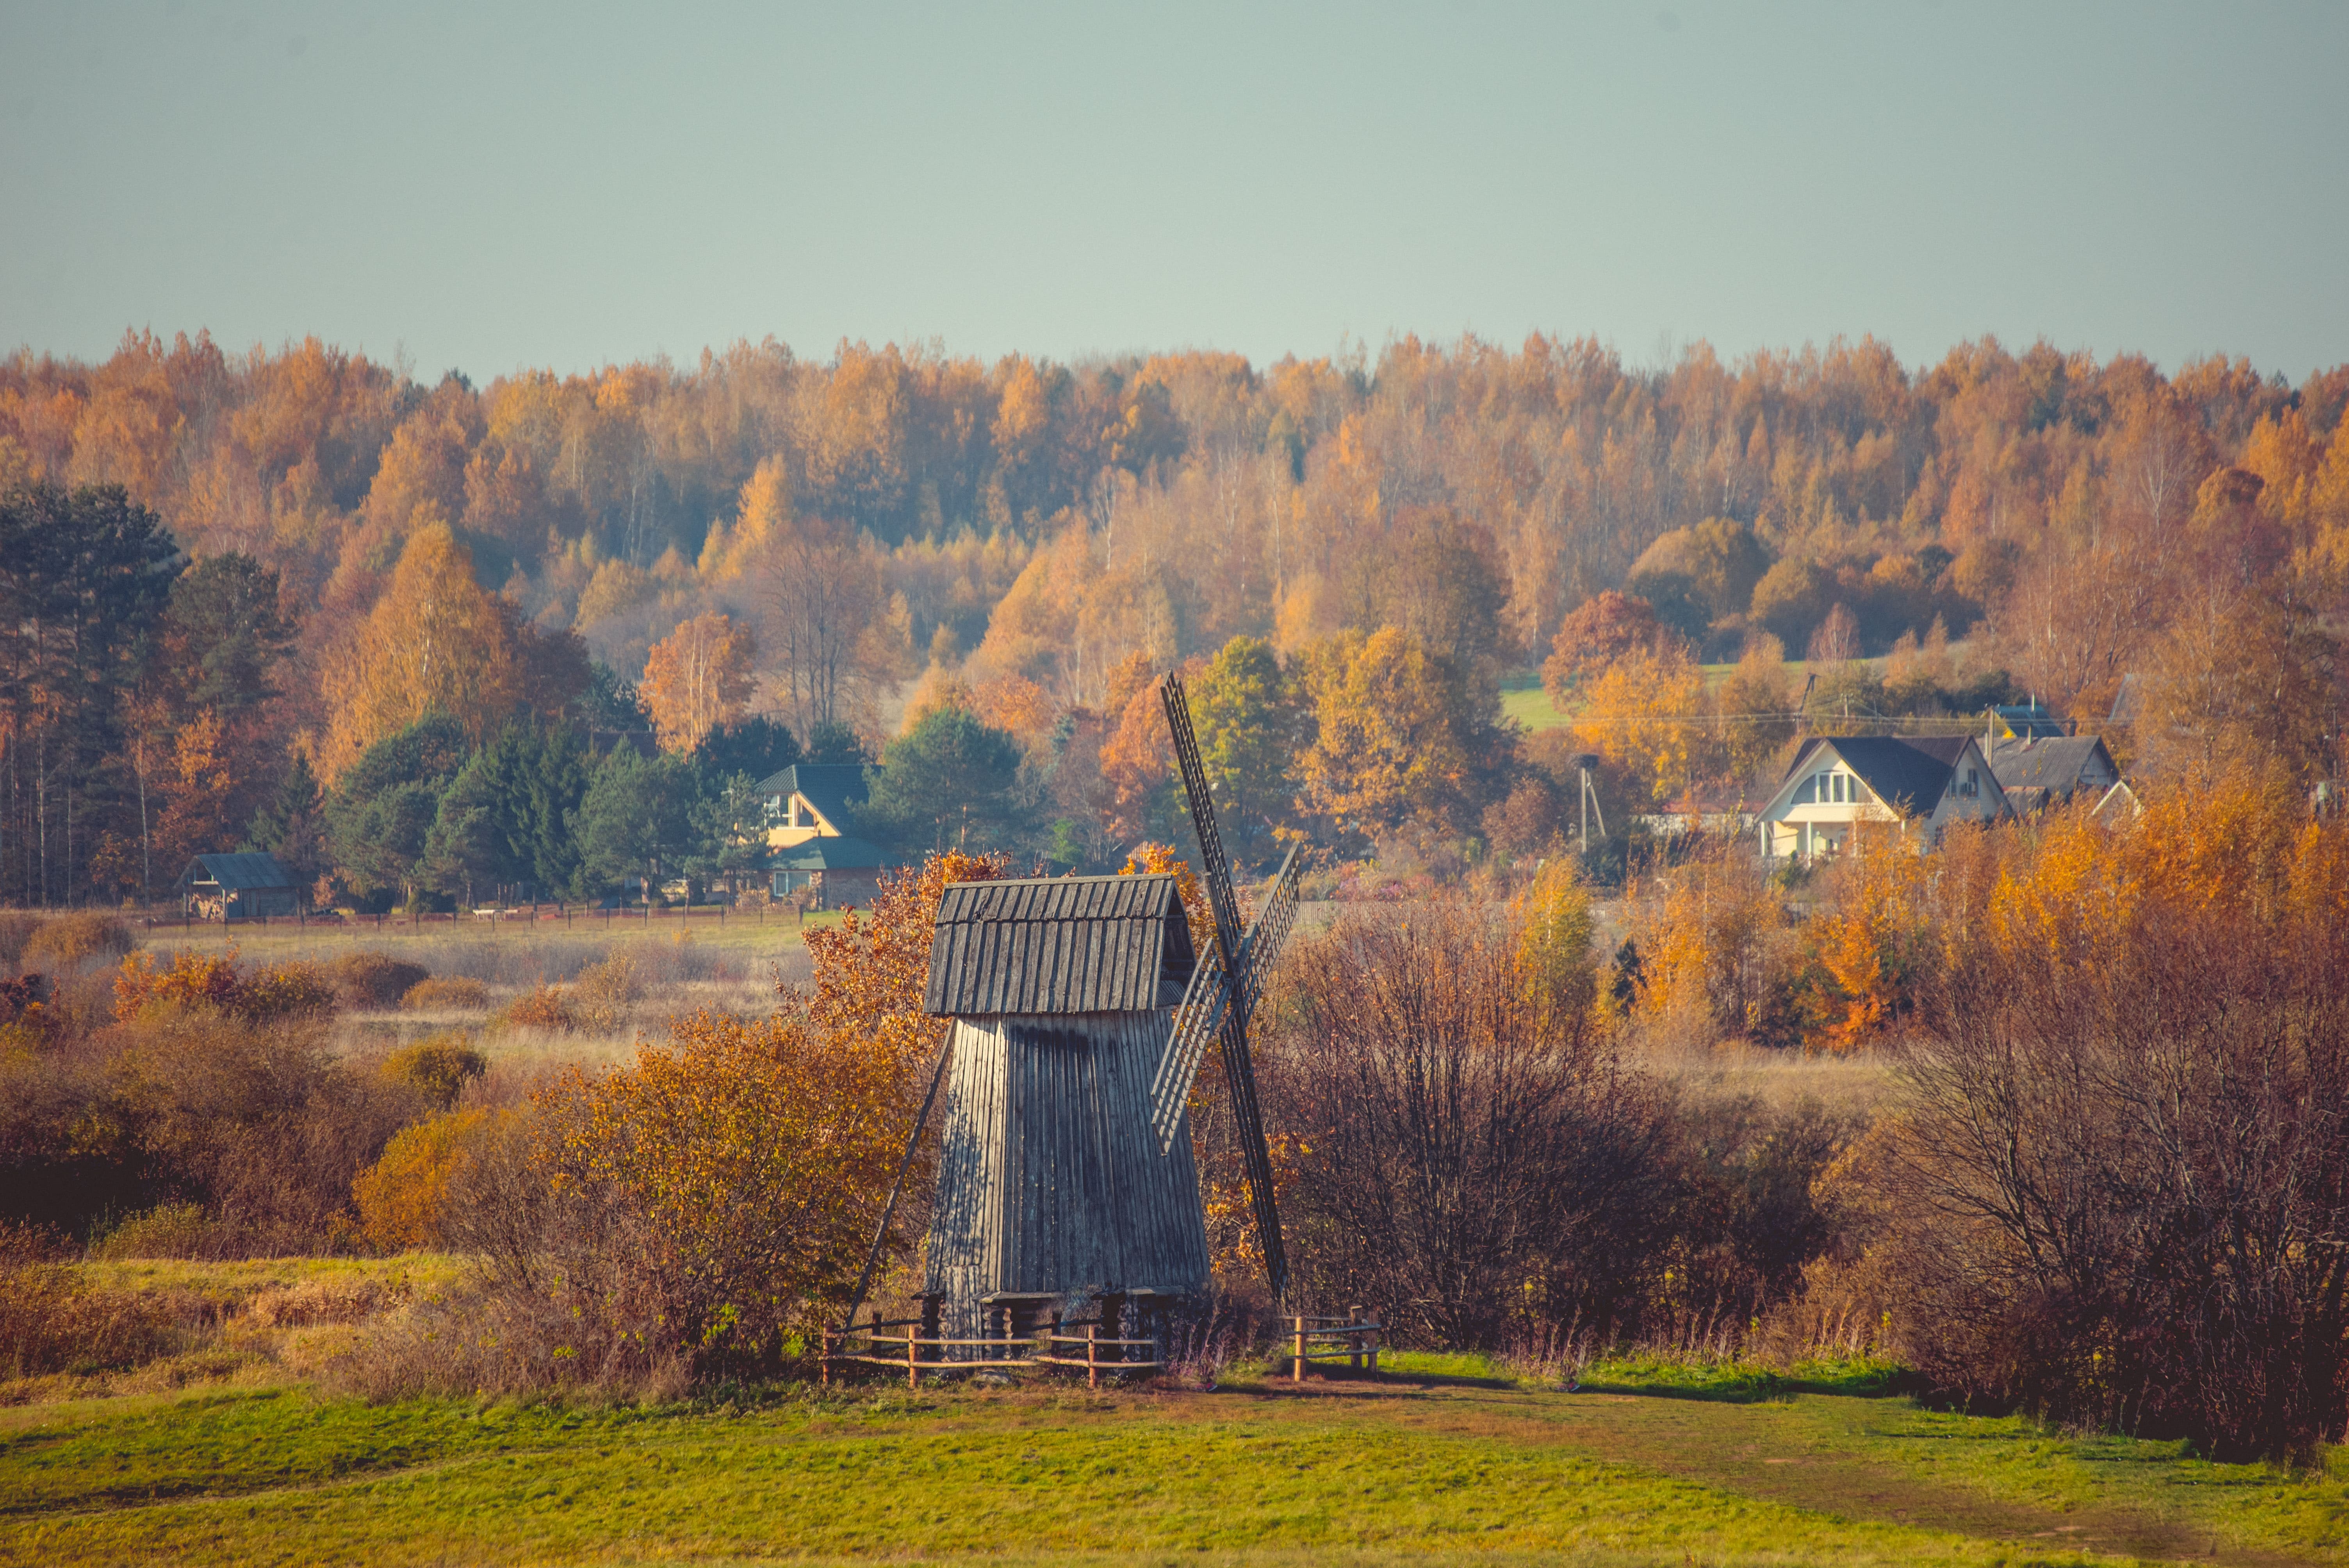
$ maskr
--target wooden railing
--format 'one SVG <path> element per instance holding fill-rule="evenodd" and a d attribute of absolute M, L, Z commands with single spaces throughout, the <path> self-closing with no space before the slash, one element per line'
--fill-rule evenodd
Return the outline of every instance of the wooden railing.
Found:
<path fill-rule="evenodd" d="M 875 1320 L 823 1333 L 820 1358 L 822 1381 L 828 1386 L 835 1363 L 855 1363 L 905 1369 L 908 1388 L 918 1387 L 922 1376 L 1027 1367 L 1061 1367 L 1085 1370 L 1089 1388 L 1099 1388 L 1103 1374 L 1159 1371 L 1165 1366 L 1159 1338 L 1104 1336 L 1099 1320 L 1052 1322 L 1033 1336 L 967 1338 L 921 1334 L 922 1319 Z M 1061 1346 L 1082 1346 L 1081 1355 L 1061 1354 Z M 1085 1330 L 1081 1335 L 1060 1332 L 1076 1326 Z"/>
<path fill-rule="evenodd" d="M 1381 1324 L 1366 1316 L 1363 1306 L 1353 1305 L 1345 1318 L 1297 1315 L 1293 1316 L 1292 1381 L 1306 1381 L 1308 1366 L 1314 1361 L 1331 1362 L 1345 1359 L 1352 1370 L 1377 1373 Z"/>
<path fill-rule="evenodd" d="M 1160 1338 L 1104 1336 L 1101 1320 L 1050 1320 L 1031 1336 L 967 1338 L 924 1333 L 923 1318 L 883 1319 L 877 1316 L 869 1322 L 824 1331 L 820 1338 L 820 1377 L 828 1387 L 835 1364 L 860 1364 L 904 1370 L 908 1388 L 918 1388 L 922 1377 L 1002 1369 L 1053 1367 L 1084 1370 L 1089 1388 L 1099 1388 L 1103 1376 L 1163 1370 L 1167 1364 Z M 1343 1317 L 1296 1314 L 1289 1320 L 1293 1381 L 1305 1381 L 1311 1363 L 1346 1363 L 1351 1370 L 1377 1374 L 1382 1326 L 1357 1305 Z M 1062 1347 L 1082 1347 L 1080 1354 L 1067 1354 Z"/>

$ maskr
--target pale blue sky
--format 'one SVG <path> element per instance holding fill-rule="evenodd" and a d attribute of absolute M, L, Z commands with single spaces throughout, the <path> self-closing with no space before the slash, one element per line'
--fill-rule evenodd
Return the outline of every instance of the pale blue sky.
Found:
<path fill-rule="evenodd" d="M 768 7 L 0 4 L 0 345 L 102 356 L 127 326 L 211 331 L 230 348 L 307 334 L 482 380 L 525 365 L 568 369 L 772 335 L 819 358 L 840 338 L 939 337 L 955 353 L 1052 355 L 1190 346 L 1313 356 L 1357 336 L 1596 333 L 1639 363 L 1697 336 L 1728 354 L 1873 332 L 1914 365 L 1978 334 L 2178 361 L 2220 348 L 2293 377 L 2349 357 L 2349 5 L 1425 6 Z"/>

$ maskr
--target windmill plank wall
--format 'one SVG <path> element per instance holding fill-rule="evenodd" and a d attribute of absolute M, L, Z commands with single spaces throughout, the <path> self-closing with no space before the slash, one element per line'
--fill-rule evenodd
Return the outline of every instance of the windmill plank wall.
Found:
<path fill-rule="evenodd" d="M 1081 1293 L 1103 1289 L 1189 1294 L 1206 1288 L 1209 1272 L 1204 1218 L 1186 1126 L 1171 1153 L 1162 1156 L 1148 1120 L 1148 1090 L 1172 1023 L 1168 1009 L 1144 1011 L 961 1017 L 956 1023 L 937 1191 L 926 1254 L 926 1290 L 944 1293 L 953 1336 L 978 1334 L 983 1298 L 997 1293 Z"/>

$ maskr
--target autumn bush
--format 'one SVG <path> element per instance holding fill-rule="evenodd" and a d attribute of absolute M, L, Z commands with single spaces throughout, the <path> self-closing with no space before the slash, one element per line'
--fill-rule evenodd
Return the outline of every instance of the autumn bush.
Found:
<path fill-rule="evenodd" d="M 885 882 L 872 906 L 809 938 L 816 974 L 809 987 L 782 987 L 772 1015 L 750 1021 L 703 1012 L 672 1020 L 667 1043 L 646 1046 L 630 1065 L 598 1076 L 571 1069 L 508 1113 L 469 1121 L 471 1110 L 409 1130 L 360 1181 L 357 1202 L 371 1242 L 387 1246 L 429 1236 L 475 1259 L 464 1289 L 379 1331 L 367 1352 L 335 1370 L 339 1385 L 374 1397 L 435 1388 L 670 1389 L 699 1372 L 778 1367 L 823 1319 L 837 1313 L 864 1261 L 944 1030 L 922 1011 L 933 917 L 947 882 L 1005 875 L 1006 861 L 947 855 Z M 565 1012 L 583 993 L 599 1006 L 624 1006 L 637 976 L 624 954 L 569 986 L 541 991 Z M 888 1240 L 896 1251 L 908 1246 L 918 1203 L 901 1207 Z"/>
<path fill-rule="evenodd" d="M 345 1006 L 356 1010 L 389 1008 L 397 1006 L 411 988 L 430 977 L 430 972 L 422 965 L 375 951 L 361 949 L 339 954 L 324 967 L 326 975 Z"/>
<path fill-rule="evenodd" d="M 461 976 L 430 977 L 419 982 L 402 995 L 398 1005 L 403 1011 L 418 1012 L 487 1010 L 489 997 L 487 986 L 481 980 Z"/>
<path fill-rule="evenodd" d="M 83 911 L 44 918 L 24 939 L 17 961 L 28 966 L 51 970 L 96 958 L 111 958 L 131 952 L 137 942 L 121 918 L 100 912 Z"/>
<path fill-rule="evenodd" d="M 2349 825 L 2305 818 L 2293 789 L 2278 778 L 2236 776 L 2199 793 L 2158 797 L 2141 819 L 2111 830 L 2079 812 L 2055 818 L 2018 848 L 1967 924 L 1947 929 L 1948 967 L 1923 990 L 1904 1066 L 1909 1083 L 1883 1242 L 1906 1284 L 1904 1346 L 1912 1362 L 1954 1397 L 2148 1436 L 2189 1437 L 2221 1455 L 2309 1456 L 2349 1424 L 2349 1264 L 2337 1239 L 2349 1230 Z"/>
<path fill-rule="evenodd" d="M 441 1245 L 452 1183 L 490 1123 L 492 1113 L 481 1109 L 450 1110 L 393 1134 L 378 1161 L 359 1174 L 352 1188 L 360 1236 L 378 1251 L 390 1253 Z"/>
<path fill-rule="evenodd" d="M 129 1215 L 91 1238 L 90 1250 L 92 1256 L 113 1259 L 187 1259 L 213 1257 L 228 1250 L 229 1240 L 197 1202 L 165 1202 Z"/>
<path fill-rule="evenodd" d="M 491 1016 L 487 1026 L 492 1029 L 525 1028 L 551 1031 L 569 1031 L 580 1026 L 564 987 L 541 983 L 518 995 Z"/>
<path fill-rule="evenodd" d="M 489 1064 L 485 1056 L 471 1046 L 470 1035 L 460 1029 L 426 1037 L 389 1054 L 383 1062 L 383 1073 L 389 1080 L 414 1088 L 443 1110 L 454 1105 L 465 1085 L 482 1077 Z"/>
<path fill-rule="evenodd" d="M 245 970 L 238 966 L 236 950 L 216 956 L 184 948 L 172 954 L 167 965 L 159 966 L 150 954 L 137 953 L 125 959 L 115 977 L 116 1016 L 126 1023 L 154 1012 L 192 1008 L 214 1011 L 258 1024 L 290 1018 L 324 1016 L 334 1012 L 337 994 L 316 967 L 299 962 Z"/>

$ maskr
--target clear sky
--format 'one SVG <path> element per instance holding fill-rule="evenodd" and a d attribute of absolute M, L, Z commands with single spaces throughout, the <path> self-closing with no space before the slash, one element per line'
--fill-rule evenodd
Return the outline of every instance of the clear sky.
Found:
<path fill-rule="evenodd" d="M 1077 355 L 1183 346 L 1314 356 L 1359 337 L 1595 334 L 1641 363 L 1701 336 L 1726 354 L 1874 333 L 1913 365 L 1975 335 L 2179 361 L 2220 349 L 2294 378 L 2349 353 L 2349 5 L 781 5 L 0 4 L 0 346 L 102 356 L 128 326 L 211 332 L 232 349 L 306 335 L 481 380 L 526 366 L 568 370 L 771 335 L 818 358 L 841 339 L 939 338 L 954 353 Z"/>

